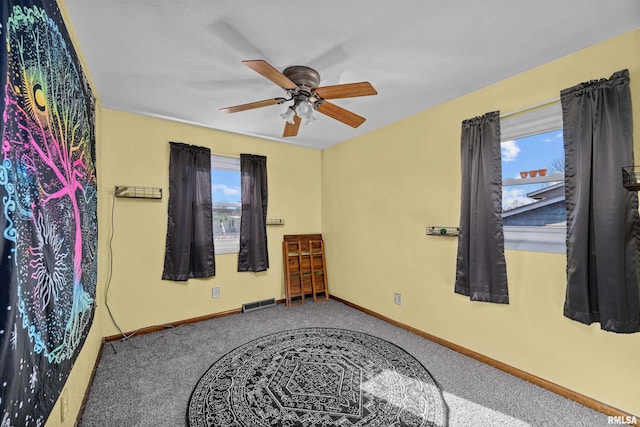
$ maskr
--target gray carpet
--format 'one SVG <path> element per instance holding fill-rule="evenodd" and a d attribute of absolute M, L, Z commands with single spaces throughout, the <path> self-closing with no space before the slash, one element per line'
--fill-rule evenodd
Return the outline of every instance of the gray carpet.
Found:
<path fill-rule="evenodd" d="M 299 328 L 318 327 L 342 328 L 374 335 L 399 346 L 423 364 L 441 389 L 449 410 L 449 426 L 607 426 L 607 416 L 443 347 L 333 300 L 291 307 L 281 305 L 249 313 L 233 315 L 132 338 L 126 342 L 114 341 L 115 353 L 111 345 L 105 344 L 101 358 L 80 425 L 84 427 L 147 426 L 162 426 L 173 427 L 186 425 L 186 410 L 192 390 L 211 365 L 223 356 L 244 343 L 275 332 Z"/>

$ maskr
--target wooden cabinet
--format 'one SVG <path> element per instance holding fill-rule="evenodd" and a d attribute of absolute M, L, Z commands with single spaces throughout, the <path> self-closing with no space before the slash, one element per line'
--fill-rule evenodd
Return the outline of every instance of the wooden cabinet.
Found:
<path fill-rule="evenodd" d="M 306 296 L 311 296 L 314 302 L 320 299 L 328 299 L 328 290 L 324 246 L 321 234 L 303 234 L 299 235 L 285 235 L 283 242 L 283 252 L 285 283 L 286 305 L 299 304 L 304 304 Z"/>

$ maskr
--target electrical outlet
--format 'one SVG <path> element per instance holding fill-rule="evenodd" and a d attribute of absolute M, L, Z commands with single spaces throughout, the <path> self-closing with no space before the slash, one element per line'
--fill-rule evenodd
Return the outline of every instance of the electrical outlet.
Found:
<path fill-rule="evenodd" d="M 212 298 L 219 298 L 220 296 L 220 287 L 216 287 L 212 288 Z"/>
<path fill-rule="evenodd" d="M 68 410 L 68 389 L 64 388 L 60 396 L 60 409 L 61 411 L 60 416 L 61 422 L 64 422 L 66 418 Z"/>
<path fill-rule="evenodd" d="M 400 293 L 395 293 L 394 296 L 394 301 L 396 305 L 402 305 L 402 297 Z"/>

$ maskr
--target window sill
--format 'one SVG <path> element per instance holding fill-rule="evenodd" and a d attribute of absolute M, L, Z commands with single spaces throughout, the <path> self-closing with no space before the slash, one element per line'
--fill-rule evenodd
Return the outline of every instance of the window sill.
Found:
<path fill-rule="evenodd" d="M 228 254 L 238 254 L 239 250 L 239 240 L 218 240 L 214 242 L 215 255 Z"/>
<path fill-rule="evenodd" d="M 537 176 L 534 178 L 516 178 L 504 179 L 502 186 L 511 186 L 531 184 L 553 182 L 560 182 L 565 180 L 564 173 L 552 173 L 544 176 Z"/>
<path fill-rule="evenodd" d="M 504 241 L 505 249 L 512 250 L 516 250 L 553 253 L 566 253 L 566 226 L 560 226 L 530 227 L 520 226 L 504 226 Z"/>

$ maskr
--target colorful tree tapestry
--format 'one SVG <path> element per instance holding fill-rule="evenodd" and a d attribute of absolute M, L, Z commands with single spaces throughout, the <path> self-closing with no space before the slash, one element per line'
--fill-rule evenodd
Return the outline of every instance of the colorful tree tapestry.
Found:
<path fill-rule="evenodd" d="M 0 33 L 3 46 L 0 57 L 1 135 L 0 170 L 0 426 L 43 426 L 62 390 L 93 321 L 97 275 L 97 186 L 95 164 L 95 102 L 55 0 L 3 0 L 0 10 Z"/>

